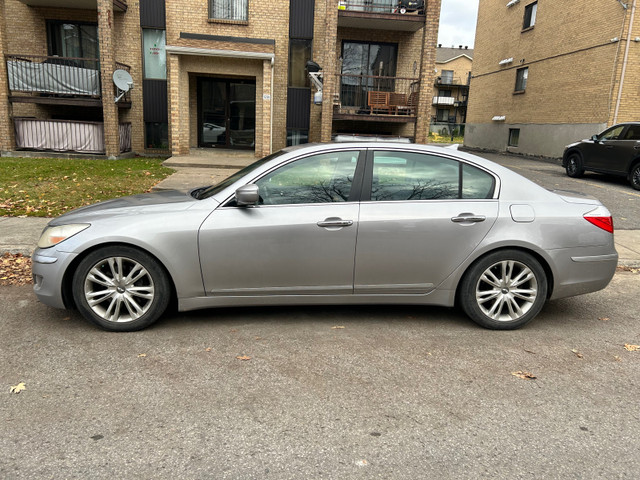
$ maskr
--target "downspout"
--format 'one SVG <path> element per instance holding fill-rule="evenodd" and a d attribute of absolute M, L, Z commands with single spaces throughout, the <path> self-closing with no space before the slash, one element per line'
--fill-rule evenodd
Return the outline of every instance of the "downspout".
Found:
<path fill-rule="evenodd" d="M 613 121 L 613 124 L 616 124 L 620 107 L 622 95 L 625 76 L 628 59 L 630 44 L 636 6 L 636 0 L 633 0 L 627 37 L 620 80 L 619 87 L 616 104 Z"/>
<path fill-rule="evenodd" d="M 273 114 L 274 100 L 273 98 L 274 94 L 273 89 L 274 91 L 274 69 L 275 57 L 271 57 L 271 73 L 270 84 L 271 82 L 270 89 L 270 106 L 271 104 L 270 111 L 270 147 L 269 154 L 273 153 Z"/>

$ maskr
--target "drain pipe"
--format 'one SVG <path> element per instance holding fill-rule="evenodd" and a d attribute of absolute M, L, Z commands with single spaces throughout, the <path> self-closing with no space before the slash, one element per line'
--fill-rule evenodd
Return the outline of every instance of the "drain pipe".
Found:
<path fill-rule="evenodd" d="M 613 124 L 617 124 L 617 121 L 621 100 L 626 70 L 627 65 L 633 25 L 636 7 L 636 0 L 633 0 L 631 11 L 628 33 L 627 34 L 627 39 L 624 56 L 619 87 L 616 104 L 613 121 Z"/>
<path fill-rule="evenodd" d="M 270 89 L 270 106 L 271 104 L 270 111 L 270 149 L 269 154 L 273 153 L 273 116 L 274 98 L 273 100 L 274 92 L 274 69 L 275 57 L 271 57 L 271 75 L 270 84 L 271 82 Z"/>

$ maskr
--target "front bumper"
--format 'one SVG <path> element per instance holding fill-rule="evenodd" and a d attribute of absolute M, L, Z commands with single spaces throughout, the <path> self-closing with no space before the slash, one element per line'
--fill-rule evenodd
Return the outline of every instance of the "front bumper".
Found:
<path fill-rule="evenodd" d="M 72 261 L 76 258 L 77 254 L 58 251 L 54 247 L 45 249 L 37 248 L 32 256 L 32 271 L 34 283 L 34 292 L 39 301 L 54 308 L 66 308 L 63 296 L 63 285 L 64 275 Z"/>

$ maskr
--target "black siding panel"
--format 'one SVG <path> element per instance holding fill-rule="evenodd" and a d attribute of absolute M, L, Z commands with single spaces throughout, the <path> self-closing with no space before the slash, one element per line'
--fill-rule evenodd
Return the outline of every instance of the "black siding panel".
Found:
<path fill-rule="evenodd" d="M 290 38 L 307 39 L 312 39 L 313 37 L 315 0 L 290 0 L 290 17 L 289 22 L 290 26 L 290 30 L 289 34 Z"/>
<path fill-rule="evenodd" d="M 309 129 L 310 120 L 311 88 L 300 88 L 288 87 L 287 112 L 287 128 L 298 129 Z"/>
<path fill-rule="evenodd" d="M 145 122 L 168 122 L 168 110 L 167 106 L 168 102 L 167 91 L 167 82 L 164 80 L 143 80 L 143 113 Z"/>
<path fill-rule="evenodd" d="M 140 25 L 144 27 L 164 29 L 166 25 L 165 0 L 140 0 Z"/>

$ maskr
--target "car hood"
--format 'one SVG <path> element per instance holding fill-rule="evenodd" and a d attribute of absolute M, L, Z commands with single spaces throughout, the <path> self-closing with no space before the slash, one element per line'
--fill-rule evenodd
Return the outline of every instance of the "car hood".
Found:
<path fill-rule="evenodd" d="M 572 203 L 594 205 L 601 205 L 601 202 L 595 197 L 578 192 L 562 190 L 549 190 L 562 198 L 565 202 Z"/>
<path fill-rule="evenodd" d="M 165 211 L 175 211 L 184 210 L 188 208 L 198 201 L 184 191 L 170 190 L 141 194 L 113 199 L 78 208 L 62 215 L 53 220 L 48 224 L 51 226 L 76 222 L 86 222 L 91 218 L 108 215 L 136 214 L 151 210 L 156 210 L 159 206 Z"/>

